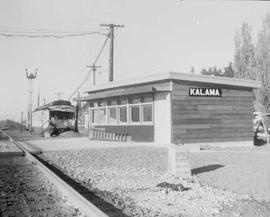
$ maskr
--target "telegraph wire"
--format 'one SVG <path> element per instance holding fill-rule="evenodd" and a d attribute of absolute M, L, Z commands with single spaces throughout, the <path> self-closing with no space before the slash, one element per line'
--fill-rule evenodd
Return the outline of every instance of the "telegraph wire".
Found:
<path fill-rule="evenodd" d="M 47 37 L 51 37 L 60 38 L 78 36 L 82 36 L 95 34 L 107 36 L 109 34 L 99 31 L 77 31 L 71 30 L 73 31 L 61 30 L 51 30 L 47 29 L 31 28 L 33 29 L 28 28 L 12 27 L 4 26 L 0 25 L 0 36 L 11 37 L 28 37 L 32 38 Z"/>
<path fill-rule="evenodd" d="M 16 27 L 6 26 L 0 25 L 0 31 L 18 32 L 19 30 L 19 33 L 37 33 L 42 33 L 40 32 L 47 33 L 81 33 L 92 32 L 94 31 L 86 30 L 59 30 L 46 29 L 36 28 L 28 28 Z"/>
<path fill-rule="evenodd" d="M 71 99 L 79 90 L 86 82 L 89 78 L 92 70 L 92 68 L 90 68 L 86 77 L 85 78 L 75 90 L 70 96 L 68 99 L 70 101 Z M 97 56 L 95 60 L 92 65 L 95 66 L 99 58 L 103 51 L 108 40 L 110 36 L 108 34 Z"/>
<path fill-rule="evenodd" d="M 0 36 L 9 37 L 19 37 L 40 38 L 50 38 L 48 37 L 61 38 L 79 36 L 93 35 L 94 34 L 106 36 L 106 38 L 92 65 L 93 66 L 95 66 L 101 55 L 104 49 L 111 34 L 100 32 L 99 31 L 85 32 L 79 31 L 81 32 L 65 31 L 56 31 L 41 29 L 30 29 L 14 27 L 10 27 L 2 26 L 0 24 Z M 68 99 L 68 100 L 72 100 L 71 99 L 85 83 L 89 78 L 92 70 L 94 68 L 91 68 L 88 73 L 86 77 L 76 89 Z M 1 30 L 1 28 L 9 28 L 9 30 Z"/>
<path fill-rule="evenodd" d="M 107 36 L 100 51 L 99 52 L 95 60 L 92 65 L 95 65 L 97 62 L 104 49 L 107 42 L 109 38 L 109 35 L 107 35 Z"/>
<path fill-rule="evenodd" d="M 76 33 L 68 33 L 70 34 L 58 33 L 63 35 L 57 35 L 57 33 L 40 34 L 22 33 L 17 33 L 1 32 L 1 29 L 0 31 L 0 36 L 11 37 L 21 37 L 38 38 L 47 38 L 52 37 L 57 38 L 74 37 L 78 36 L 95 35 L 93 34 L 106 36 L 109 35 L 101 32 L 94 32 Z"/>

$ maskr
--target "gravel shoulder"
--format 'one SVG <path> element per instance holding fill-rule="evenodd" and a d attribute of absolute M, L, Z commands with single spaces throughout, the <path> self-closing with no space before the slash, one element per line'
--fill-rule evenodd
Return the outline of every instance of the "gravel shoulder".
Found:
<path fill-rule="evenodd" d="M 88 188 L 94 191 L 105 198 L 109 197 L 114 205 L 119 207 L 132 216 L 187 216 L 191 217 L 204 216 L 245 216 L 249 217 L 258 216 L 270 216 L 269 203 L 270 194 L 269 189 L 269 170 L 266 165 L 269 165 L 269 154 L 256 152 L 247 154 L 240 151 L 220 152 L 203 152 L 190 154 L 190 161 L 193 169 L 192 171 L 194 175 L 192 180 L 183 180 L 170 176 L 166 175 L 167 165 L 167 148 L 137 147 L 119 147 L 115 148 L 69 151 L 57 151 L 44 153 L 41 157 L 48 160 L 64 172 Z M 189 187 L 193 190 L 182 192 L 167 191 L 156 187 L 156 185 L 165 181 L 171 183 L 182 183 L 185 187 Z M 248 210 L 247 207 L 253 207 Z"/>

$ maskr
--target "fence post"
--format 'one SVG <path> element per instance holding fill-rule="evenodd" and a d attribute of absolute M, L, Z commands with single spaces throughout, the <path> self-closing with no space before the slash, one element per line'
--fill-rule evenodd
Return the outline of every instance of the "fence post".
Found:
<path fill-rule="evenodd" d="M 184 145 L 180 145 L 170 144 L 169 148 L 168 149 L 168 173 L 172 174 L 175 176 L 183 178 L 190 178 L 191 176 L 191 168 L 189 160 L 189 153 L 187 149 Z"/>

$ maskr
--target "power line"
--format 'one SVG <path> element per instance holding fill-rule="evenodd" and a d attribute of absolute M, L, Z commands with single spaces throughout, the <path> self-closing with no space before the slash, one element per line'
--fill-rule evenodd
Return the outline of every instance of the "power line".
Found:
<path fill-rule="evenodd" d="M 0 31 L 16 32 L 23 33 L 43 33 L 41 32 L 46 33 L 81 33 L 94 32 L 96 31 L 84 30 L 59 30 L 51 29 L 33 28 L 28 28 L 16 27 L 6 26 L 0 25 Z M 102 34 L 106 35 L 105 33 Z"/>
<path fill-rule="evenodd" d="M 21 37 L 38 38 L 47 38 L 51 37 L 58 38 L 72 37 L 77 36 L 83 36 L 96 34 L 99 35 L 103 35 L 107 36 L 108 35 L 101 32 L 94 32 L 76 33 L 71 33 L 67 34 L 59 33 L 63 35 L 57 35 L 57 33 L 40 34 L 22 33 L 14 33 L 4 32 L 0 32 L 0 36 L 11 37 Z"/>
<path fill-rule="evenodd" d="M 110 65 L 109 77 L 109 81 L 113 81 L 113 59 L 114 41 L 114 28 L 117 27 L 124 27 L 123 25 L 111 24 L 101 24 L 101 26 L 105 27 L 109 27 L 110 29 L 110 31 L 105 40 L 103 45 L 94 62 L 92 65 L 93 73 L 95 74 L 96 69 L 97 67 L 95 66 L 100 56 L 103 51 L 108 40 L 110 37 L 110 57 L 109 61 Z M 73 93 L 69 98 L 69 101 L 79 89 L 83 86 L 90 76 L 91 70 L 90 68 L 89 72 L 86 77 L 83 81 Z M 95 85 L 95 80 L 94 83 Z"/>
<path fill-rule="evenodd" d="M 109 38 L 109 37 L 108 33 L 107 36 L 102 46 L 102 47 L 99 52 L 95 60 L 92 65 L 95 65 L 97 62 L 100 56 L 104 49 L 107 42 Z"/>
<path fill-rule="evenodd" d="M 92 70 L 93 69 L 92 66 L 88 72 L 87 76 L 85 78 L 76 89 L 70 96 L 68 99 L 68 100 L 72 100 L 71 99 L 78 91 L 86 82 L 89 78 Z M 104 42 L 95 60 L 92 65 L 95 66 L 100 56 L 104 49 L 109 37 L 109 35 L 107 35 L 107 37 Z"/>

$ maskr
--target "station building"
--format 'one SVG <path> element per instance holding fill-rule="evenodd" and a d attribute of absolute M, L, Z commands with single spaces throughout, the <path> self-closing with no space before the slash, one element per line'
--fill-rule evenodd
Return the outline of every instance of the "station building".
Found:
<path fill-rule="evenodd" d="M 258 82 L 250 80 L 243 80 L 223 77 L 219 77 L 170 72 L 126 81 L 111 82 L 106 84 L 93 86 L 92 89 L 87 90 L 87 96 L 81 97 L 74 100 L 87 102 L 88 106 L 88 115 L 89 119 L 88 124 L 89 129 L 101 129 L 106 132 L 119 133 L 127 133 L 130 137 L 132 141 L 166 143 L 177 143 L 182 142 L 185 144 L 196 144 L 245 145 L 253 145 L 253 139 L 254 135 L 253 130 L 253 89 L 261 87 Z"/>

